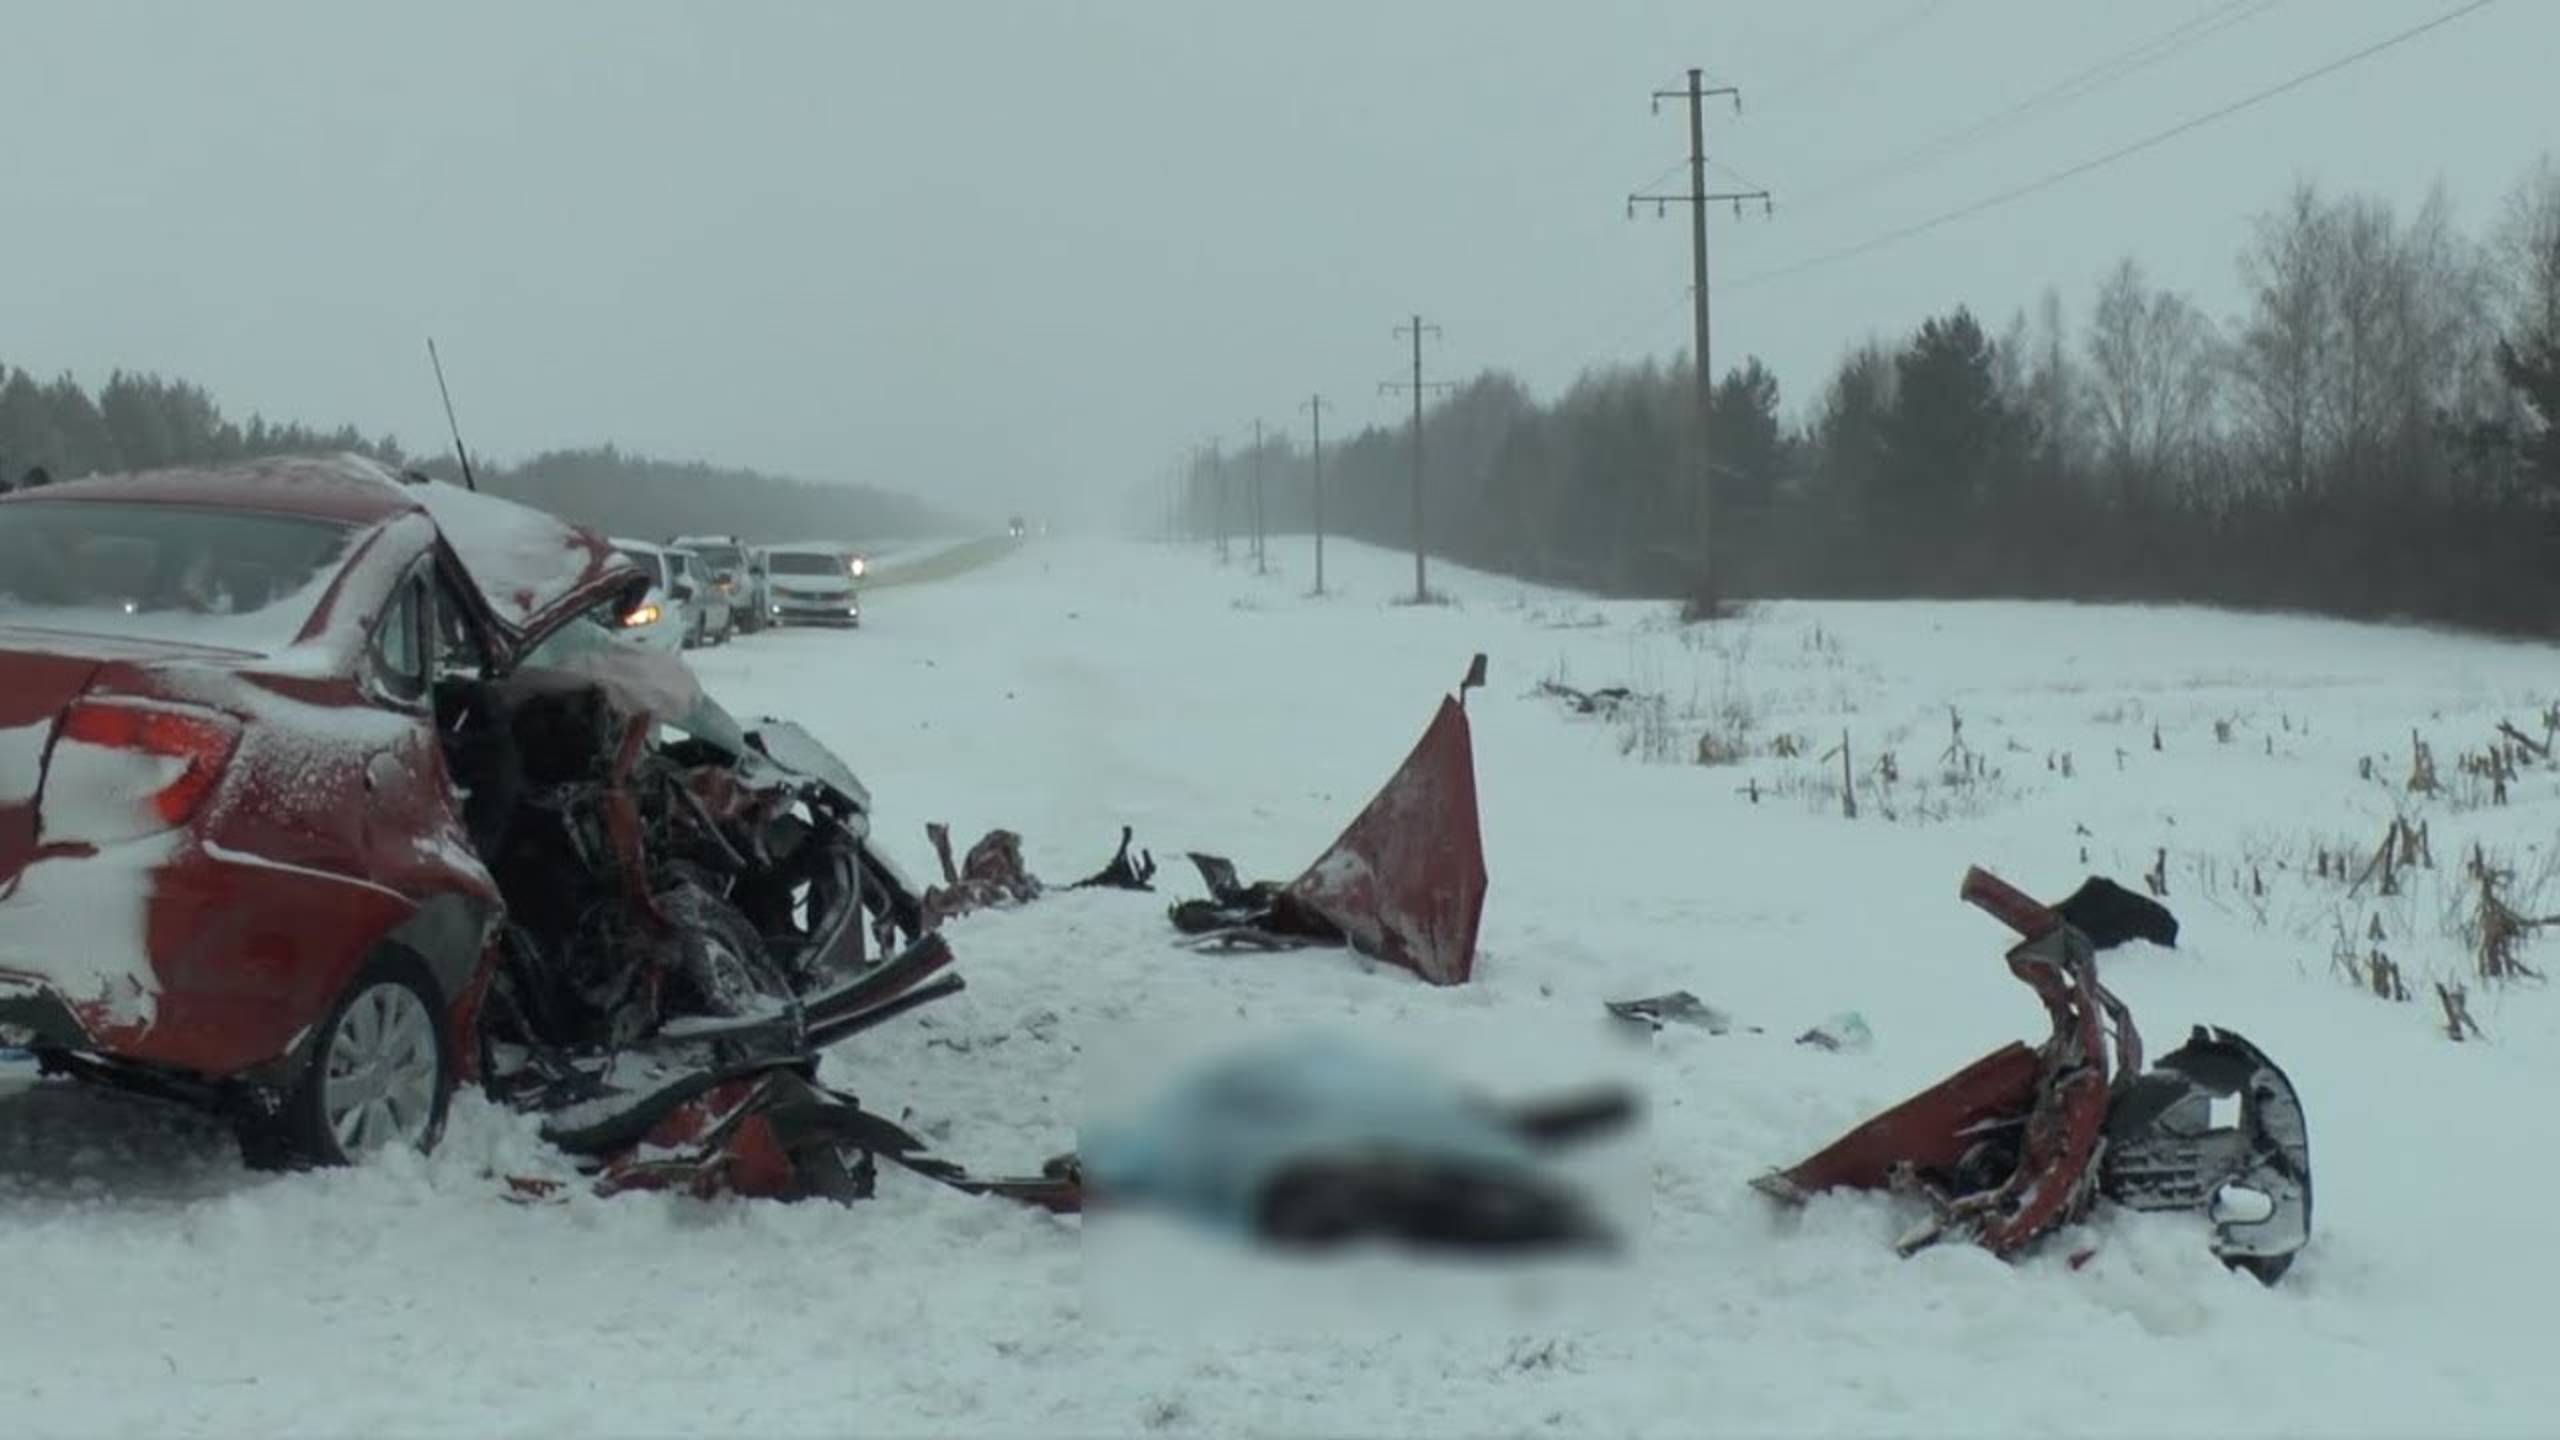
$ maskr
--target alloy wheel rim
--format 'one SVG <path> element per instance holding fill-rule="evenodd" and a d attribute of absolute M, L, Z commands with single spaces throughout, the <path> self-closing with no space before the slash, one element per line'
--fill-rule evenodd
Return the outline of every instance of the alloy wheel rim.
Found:
<path fill-rule="evenodd" d="M 406 985 L 381 981 L 357 995 L 342 1016 L 325 1055 L 321 1094 L 323 1117 L 341 1152 L 351 1159 L 398 1143 L 422 1144 L 430 1127 L 440 1066 L 433 1021 L 422 999 Z"/>

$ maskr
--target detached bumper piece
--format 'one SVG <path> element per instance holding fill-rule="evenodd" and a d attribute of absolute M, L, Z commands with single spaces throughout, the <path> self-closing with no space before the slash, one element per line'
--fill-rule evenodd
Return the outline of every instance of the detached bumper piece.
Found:
<path fill-rule="evenodd" d="M 2256 1047 L 2229 1031 L 2197 1026 L 2188 1043 L 2145 1072 L 2140 1035 L 2127 1008 L 2097 978 L 2091 940 L 2061 915 L 1977 868 L 1967 876 L 1961 895 L 2025 937 L 2005 957 L 2013 973 L 2035 990 L 2051 1021 L 2051 1036 L 2038 1048 L 2014 1042 L 1857 1127 L 1805 1161 L 1754 1180 L 1754 1187 L 1788 1204 L 1834 1188 L 1893 1191 L 1924 1199 L 1930 1211 L 1896 1246 L 1905 1255 L 1949 1239 L 1977 1244 L 2006 1259 L 2087 1213 L 2100 1197 L 2137 1210 L 2193 1210 L 2212 1225 L 2212 1253 L 2272 1285 L 2310 1238 L 2311 1181 L 2304 1110 L 2288 1078 Z M 2236 1125 L 2212 1124 L 2215 1099 L 2239 1100 Z"/>

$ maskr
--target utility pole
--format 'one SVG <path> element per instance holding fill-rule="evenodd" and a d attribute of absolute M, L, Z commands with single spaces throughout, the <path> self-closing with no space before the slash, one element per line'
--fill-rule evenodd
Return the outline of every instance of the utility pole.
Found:
<path fill-rule="evenodd" d="M 1229 501 L 1230 481 L 1222 456 L 1221 442 L 1213 438 L 1209 444 L 1212 474 L 1217 490 L 1217 535 L 1219 564 L 1224 565 L 1230 562 L 1229 541 Z"/>
<path fill-rule="evenodd" d="M 1397 326 L 1393 333 L 1398 338 L 1410 337 L 1412 344 L 1411 381 L 1381 383 L 1381 393 L 1410 393 L 1413 401 L 1412 440 L 1412 523 L 1415 577 L 1415 604 L 1429 602 L 1425 580 L 1424 471 L 1422 424 L 1425 393 L 1444 392 L 1455 387 L 1446 382 L 1425 382 L 1422 373 L 1422 341 L 1426 333 L 1436 338 L 1442 333 L 1437 325 L 1426 324 L 1421 314 L 1415 314 L 1409 324 Z"/>
<path fill-rule="evenodd" d="M 1698 498 L 1694 506 L 1700 562 L 1702 598 L 1713 598 L 1715 581 L 1712 522 L 1713 467 L 1709 442 L 1714 378 L 1711 362 L 1707 206 L 1730 201 L 1738 217 L 1743 201 L 1759 200 L 1767 213 L 1771 204 L 1769 191 L 1759 190 L 1710 194 L 1706 189 L 1703 108 L 1706 98 L 1730 95 L 1737 113 L 1741 106 L 1740 91 L 1734 87 L 1704 88 L 1702 69 L 1690 68 L 1685 89 L 1653 92 L 1653 105 L 1657 114 L 1662 100 L 1685 98 L 1688 106 L 1690 187 L 1687 196 L 1631 194 L 1627 202 L 1630 219 L 1639 203 L 1652 203 L 1659 217 L 1673 203 L 1689 206 L 1692 232 L 1692 274 Z"/>
<path fill-rule="evenodd" d="M 1264 505 L 1264 456 L 1263 421 L 1257 417 L 1254 423 L 1254 445 L 1251 495 L 1254 531 L 1252 548 L 1257 574 L 1267 574 Z"/>
<path fill-rule="evenodd" d="M 1312 440 L 1311 446 L 1315 579 L 1313 593 L 1318 596 L 1324 595 L 1324 544 L 1325 532 L 1323 462 L 1321 419 L 1324 403 L 1321 394 L 1312 396 L 1301 408 L 1310 412 Z"/>

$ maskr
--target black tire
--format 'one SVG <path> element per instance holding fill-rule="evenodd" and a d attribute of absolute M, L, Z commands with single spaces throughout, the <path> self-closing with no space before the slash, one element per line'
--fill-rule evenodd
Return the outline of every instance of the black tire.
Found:
<path fill-rule="evenodd" d="M 677 927 L 674 964 L 662 1005 L 661 1020 L 689 1014 L 731 1018 L 754 1013 L 770 1001 L 786 1001 L 794 994 L 791 986 L 772 961 L 755 926 L 732 904 L 698 885 L 686 883 L 660 896 L 660 904 Z"/>
<path fill-rule="evenodd" d="M 441 1138 L 457 1081 L 449 1014 L 425 965 L 404 952 L 387 949 L 361 968 L 310 1038 L 281 1109 L 274 1115 L 245 1119 L 236 1127 L 245 1162 L 257 1169 L 297 1169 L 355 1164 L 374 1146 L 406 1142 L 430 1152 Z M 389 1139 L 344 1135 L 349 1083 L 386 1090 L 380 1109 L 356 1123 L 369 1126 L 379 1119 L 395 1131 Z M 406 1072 L 417 1044 L 406 1028 L 422 1020 L 431 1077 L 422 1095 L 403 1101 L 388 1092 L 395 1081 L 384 1076 L 382 1066 Z M 363 1057 L 366 1031 L 385 1037 L 372 1048 L 379 1063 L 363 1077 L 343 1073 L 344 1066 Z"/>

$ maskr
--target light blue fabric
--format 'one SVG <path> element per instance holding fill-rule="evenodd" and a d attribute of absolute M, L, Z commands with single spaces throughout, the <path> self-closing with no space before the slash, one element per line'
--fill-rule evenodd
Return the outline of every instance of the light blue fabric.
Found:
<path fill-rule="evenodd" d="M 1132 1117 L 1086 1128 L 1077 1149 L 1086 1177 L 1104 1203 L 1159 1206 L 1220 1227 L 1249 1231 L 1262 1187 L 1289 1164 L 1320 1156 L 1377 1151 L 1471 1161 L 1498 1170 L 1535 1171 L 1536 1154 L 1489 1109 L 1437 1075 L 1330 1035 L 1315 1034 L 1226 1057 L 1185 1075 Z"/>

